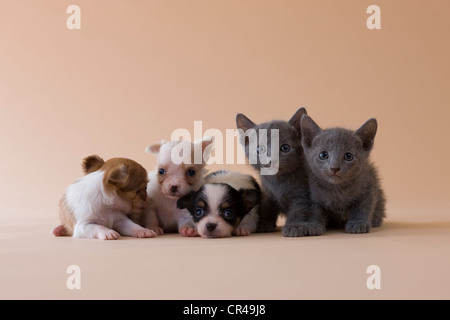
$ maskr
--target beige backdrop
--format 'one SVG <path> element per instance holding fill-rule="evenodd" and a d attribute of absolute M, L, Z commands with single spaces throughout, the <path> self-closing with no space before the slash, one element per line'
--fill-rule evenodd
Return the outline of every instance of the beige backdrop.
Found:
<path fill-rule="evenodd" d="M 323 127 L 342 126 L 356 129 L 369 118 L 376 117 L 380 123 L 372 158 L 379 168 L 388 199 L 388 216 L 391 221 L 415 217 L 421 221 L 449 219 L 450 150 L 449 146 L 450 84 L 449 1 L 333 1 L 114 1 L 110 0 L 32 1 L 2 1 L 0 5 L 0 221 L 46 221 L 57 222 L 57 203 L 66 186 L 81 175 L 80 162 L 83 157 L 95 153 L 105 158 L 119 156 L 133 158 L 151 170 L 155 165 L 154 157 L 143 152 L 147 144 L 169 137 L 174 128 L 192 129 L 194 120 L 203 120 L 203 128 L 235 128 L 235 114 L 241 111 L 257 122 L 275 118 L 288 119 L 298 107 L 305 106 L 312 117 Z M 381 30 L 368 30 L 366 7 L 375 3 L 381 7 Z M 81 7 L 81 30 L 67 30 L 67 8 L 72 3 Z M 251 172 L 246 166 L 233 166 L 238 170 Z"/>

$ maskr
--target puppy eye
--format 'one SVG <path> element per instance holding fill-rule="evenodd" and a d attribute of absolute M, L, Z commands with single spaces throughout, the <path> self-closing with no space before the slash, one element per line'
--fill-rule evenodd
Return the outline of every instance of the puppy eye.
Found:
<path fill-rule="evenodd" d="M 233 210 L 229 209 L 226 209 L 224 213 L 224 217 L 228 219 L 229 219 L 233 218 L 234 214 Z"/>
<path fill-rule="evenodd" d="M 166 172 L 166 170 L 162 168 L 160 168 L 158 172 L 160 175 L 164 175 Z"/>
<path fill-rule="evenodd" d="M 350 153 L 345 153 L 344 158 L 344 160 L 348 161 L 352 161 L 353 159 L 353 155 Z"/>
<path fill-rule="evenodd" d="M 196 170 L 190 169 L 188 171 L 187 169 L 186 175 L 189 176 L 194 176 L 196 172 L 194 171 Z"/>
<path fill-rule="evenodd" d="M 325 160 L 329 158 L 328 152 L 324 151 L 323 151 L 319 154 L 319 158 L 322 160 Z"/>
<path fill-rule="evenodd" d="M 290 146 L 286 144 L 283 144 L 280 149 L 282 152 L 286 153 L 290 151 Z"/>
<path fill-rule="evenodd" d="M 260 146 L 257 147 L 256 150 L 258 154 L 263 153 L 267 152 L 266 151 L 266 150 L 265 146 L 260 145 Z"/>
<path fill-rule="evenodd" d="M 204 210 L 200 208 L 199 208 L 197 209 L 196 209 L 195 213 L 195 217 L 197 218 L 201 218 L 204 214 Z"/>

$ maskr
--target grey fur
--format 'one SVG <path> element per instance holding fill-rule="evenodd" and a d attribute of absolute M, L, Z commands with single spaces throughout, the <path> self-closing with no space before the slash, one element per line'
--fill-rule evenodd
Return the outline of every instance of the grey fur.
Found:
<path fill-rule="evenodd" d="M 372 227 L 377 227 L 381 226 L 385 213 L 385 196 L 381 188 L 376 168 L 369 162 L 369 156 L 373 146 L 378 124 L 375 119 L 371 119 L 355 132 L 341 128 L 335 128 L 323 130 L 308 116 L 304 115 L 301 121 L 302 143 L 306 159 L 309 177 L 313 216 L 320 217 L 321 224 L 333 227 L 345 227 L 345 231 L 349 233 L 368 233 Z M 343 157 L 349 152 L 353 157 L 347 156 L 347 161 Z M 333 167 L 339 177 L 333 177 Z M 324 156 L 323 151 L 327 152 L 327 157 Z"/>
<path fill-rule="evenodd" d="M 261 175 L 263 196 L 259 222 L 257 232 L 271 232 L 275 230 L 277 217 L 279 213 L 287 215 L 287 219 L 282 231 L 283 236 L 294 237 L 312 235 L 319 235 L 323 233 L 325 229 L 324 224 L 317 218 L 311 215 L 311 206 L 309 198 L 309 186 L 303 149 L 301 143 L 301 135 L 300 122 L 301 118 L 307 111 L 303 108 L 299 108 L 289 121 L 284 121 L 276 120 L 265 122 L 258 125 L 254 123 L 243 114 L 238 114 L 236 118 L 237 127 L 245 132 L 247 129 L 256 129 L 259 140 L 259 129 L 267 129 L 267 149 L 271 146 L 270 137 L 270 129 L 279 129 L 279 147 L 287 143 L 290 147 L 290 151 L 286 153 L 279 151 L 279 168 L 277 173 L 273 175 Z M 249 157 L 249 144 L 242 140 L 247 158 Z M 251 165 L 260 172 L 261 164 L 259 162 Z M 274 150 L 267 150 L 271 154 Z"/>

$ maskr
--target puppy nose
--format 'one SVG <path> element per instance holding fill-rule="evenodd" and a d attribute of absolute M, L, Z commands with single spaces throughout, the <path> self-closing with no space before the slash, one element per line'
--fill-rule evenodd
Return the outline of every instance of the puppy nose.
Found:
<path fill-rule="evenodd" d="M 217 225 L 214 223 L 207 223 L 206 226 L 207 231 L 211 232 L 215 230 Z"/>
<path fill-rule="evenodd" d="M 178 186 L 177 185 L 174 185 L 170 186 L 170 191 L 173 192 L 177 192 L 178 190 Z"/>
<path fill-rule="evenodd" d="M 330 170 L 334 172 L 332 173 L 336 173 L 341 170 L 339 169 L 341 168 L 331 168 Z"/>

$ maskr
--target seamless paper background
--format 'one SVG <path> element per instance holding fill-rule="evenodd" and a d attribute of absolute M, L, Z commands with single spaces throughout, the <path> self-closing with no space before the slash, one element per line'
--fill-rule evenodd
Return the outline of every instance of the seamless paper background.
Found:
<path fill-rule="evenodd" d="M 343 126 L 355 130 L 369 118 L 376 117 L 379 125 L 372 158 L 378 168 L 388 200 L 387 211 L 389 220 L 412 219 L 423 221 L 437 221 L 449 218 L 450 174 L 449 158 L 450 74 L 450 2 L 442 0 L 424 1 L 285 1 L 196 1 L 121 1 L 113 0 L 13 1 L 1 0 L 0 8 L 0 221 L 57 221 L 58 202 L 66 187 L 81 175 L 80 163 L 83 157 L 96 153 L 106 159 L 117 156 L 133 158 L 150 170 L 157 164 L 153 156 L 143 153 L 148 144 L 170 137 L 173 130 L 184 127 L 193 133 L 194 120 L 202 120 L 203 130 L 214 128 L 222 130 L 235 128 L 235 115 L 240 111 L 256 122 L 274 119 L 288 119 L 302 105 L 321 127 Z M 75 4 L 81 7 L 81 30 L 69 30 L 66 26 L 67 6 Z M 376 3 L 381 9 L 381 30 L 370 30 L 366 27 L 367 7 Z M 247 165 L 212 165 L 209 169 L 226 168 L 253 173 Z"/>

